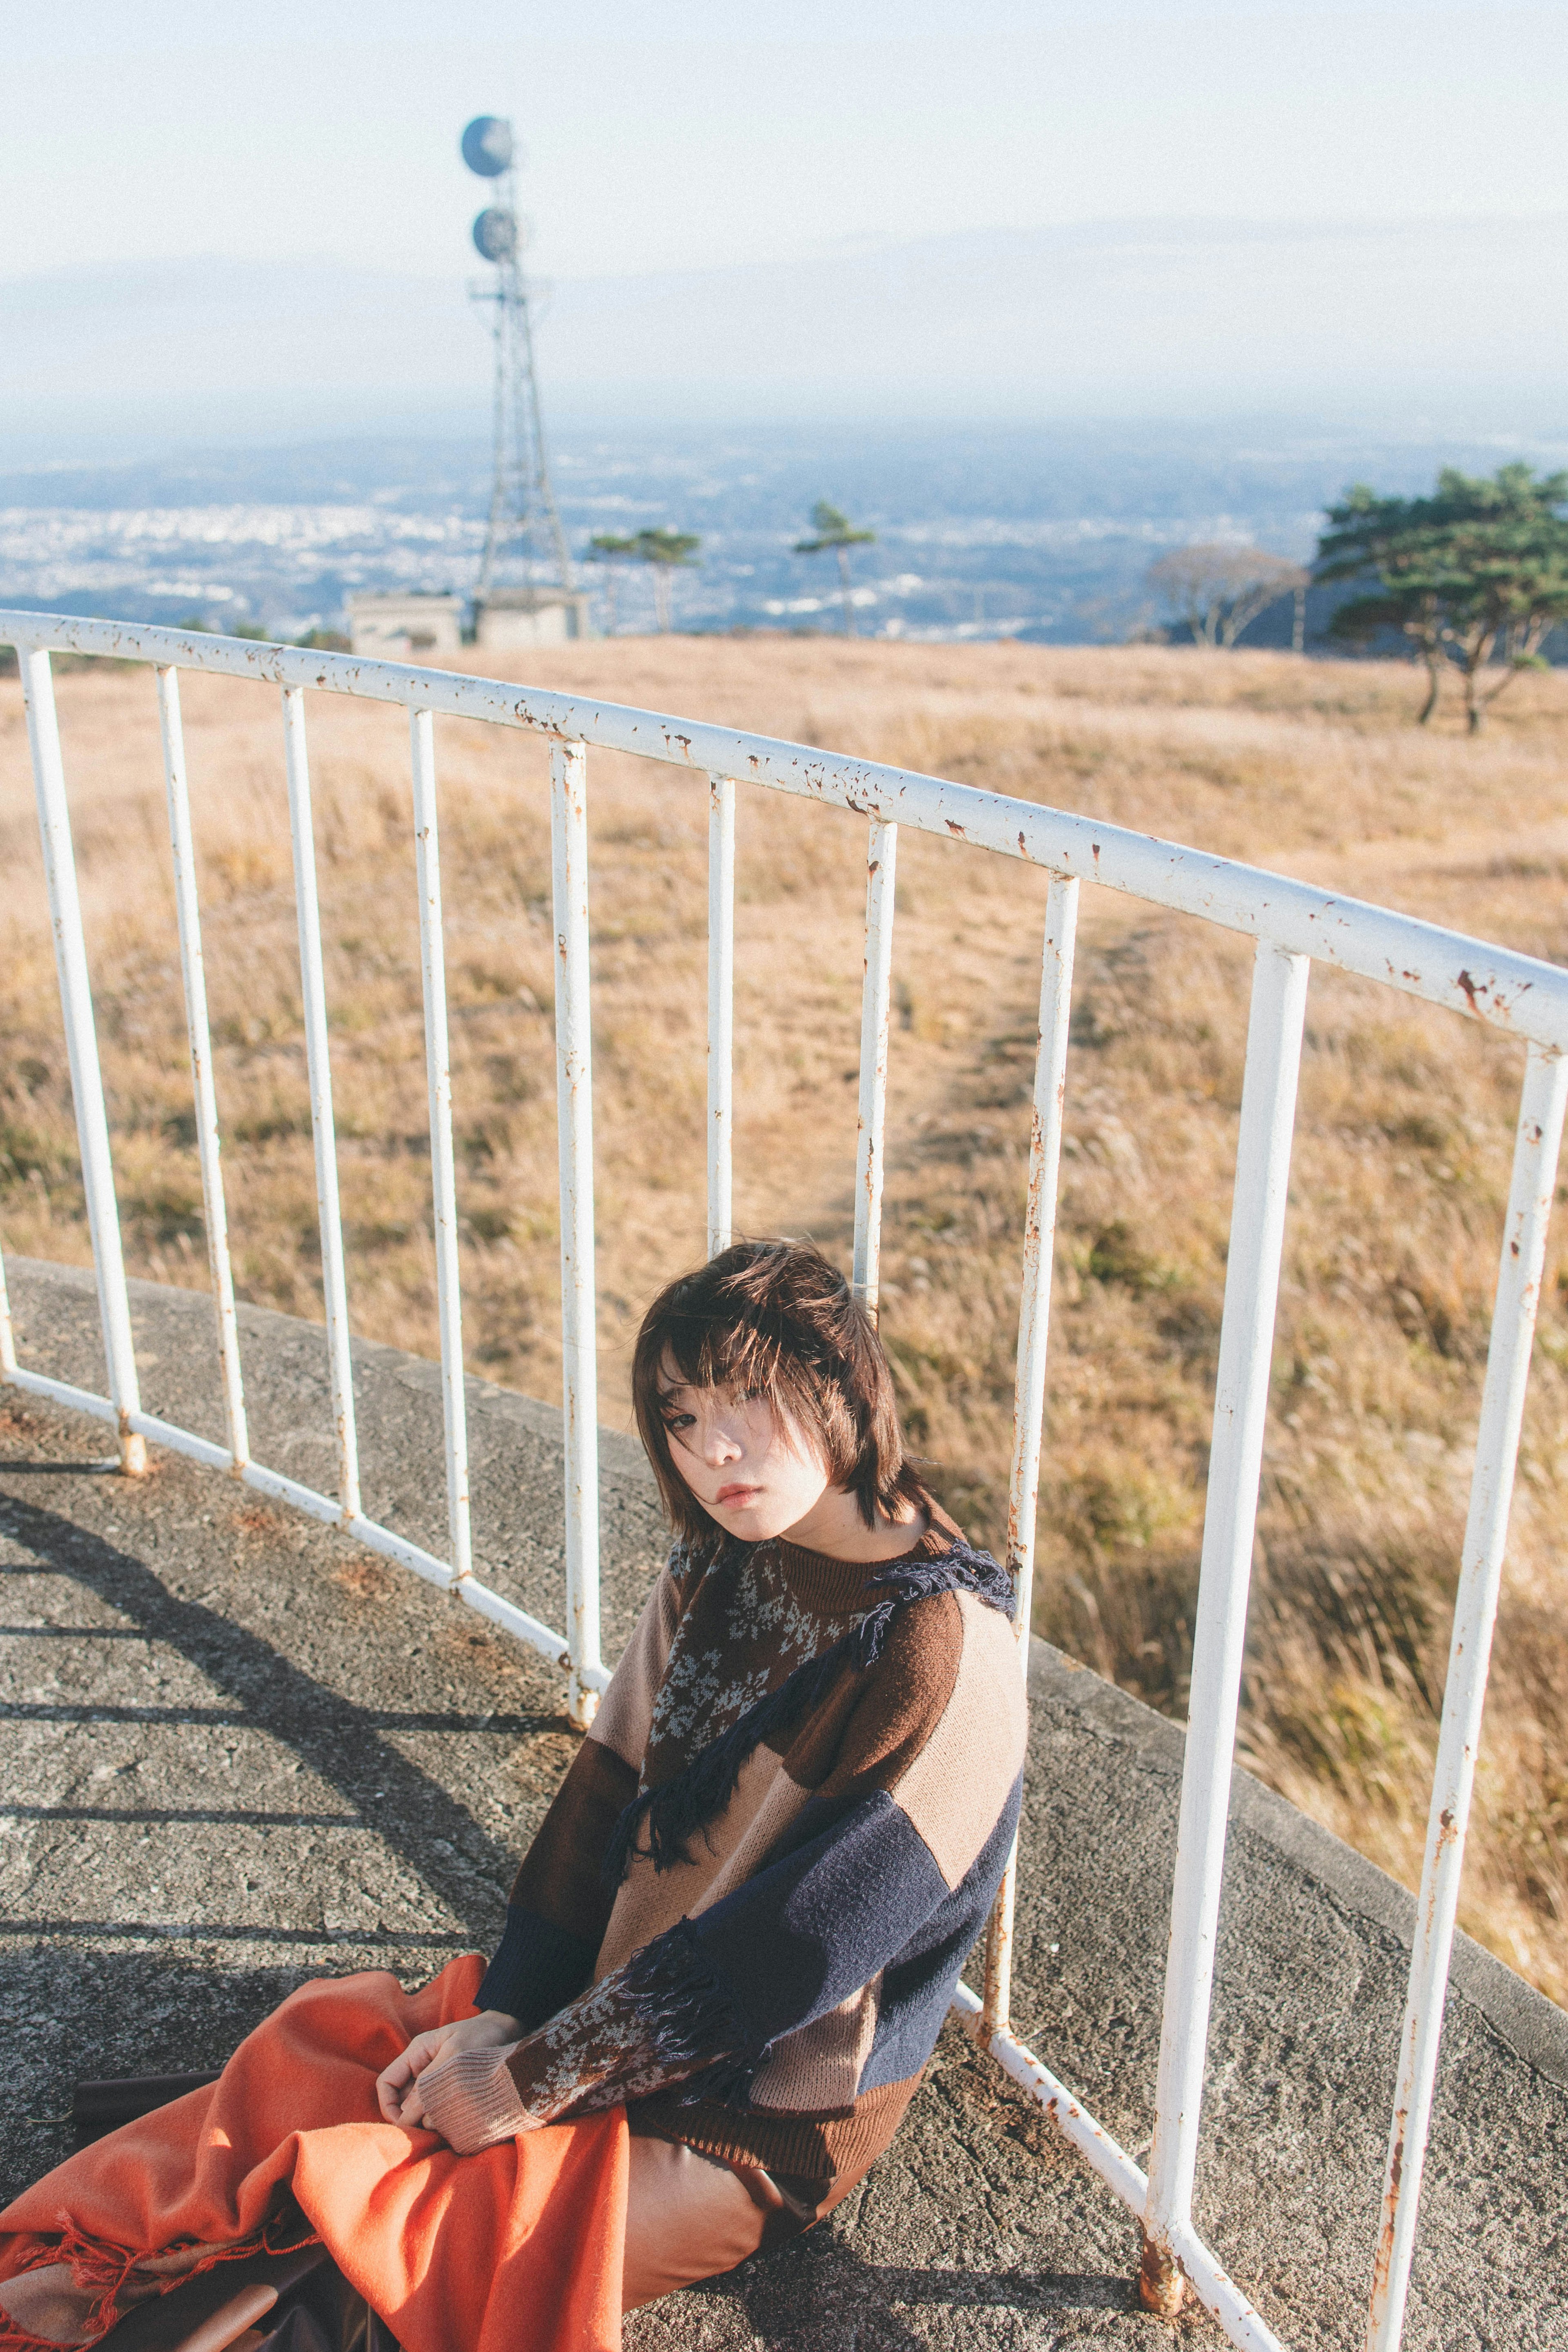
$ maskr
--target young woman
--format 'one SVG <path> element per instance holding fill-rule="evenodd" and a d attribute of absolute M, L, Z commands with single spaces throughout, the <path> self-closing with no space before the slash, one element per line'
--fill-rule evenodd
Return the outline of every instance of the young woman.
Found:
<path fill-rule="evenodd" d="M 819 2220 L 859 2180 L 892 2137 L 934 2045 L 962 1964 L 985 1920 L 1016 1828 L 1026 1727 L 1006 1577 L 942 1514 L 903 1453 L 888 1364 L 868 1318 L 825 1256 L 806 1244 L 740 1244 L 662 1291 L 645 1318 L 633 1362 L 637 1417 L 676 1542 L 601 1707 L 517 1875 L 501 1944 L 487 1969 L 458 1962 L 415 2001 L 439 1997 L 430 2022 L 400 1995 L 370 2029 L 327 1997 L 393 1982 L 365 1977 L 301 1990 L 238 2053 L 211 2099 L 270 2032 L 360 2041 L 355 2088 L 284 2125 L 299 2069 L 237 2147 L 226 2120 L 224 2192 L 199 2209 L 167 2201 L 135 2231 L 104 2230 L 115 2192 L 72 2197 L 73 2173 L 106 2159 L 89 2149 L 1 2216 L 33 2272 L 0 2294 L 22 2336 L 88 2341 L 115 2309 L 96 2276 L 71 2286 L 61 2252 L 89 2272 L 107 2236 L 131 2294 L 163 2289 L 137 2262 L 209 2259 L 226 2231 L 283 2194 L 409 2352 L 487 2352 L 530 2310 L 530 2345 L 566 2352 L 615 2342 L 620 2311 L 721 2271 Z M 156 2116 L 102 2145 L 142 2162 Z M 37 2217 L 64 2210 L 72 2244 L 49 2243 Z M 363 2120 L 378 2032 L 374 2087 L 381 2125 Z M 314 1995 L 321 2022 L 295 2014 Z M 267 2142 L 282 2125 L 287 2160 Z"/>

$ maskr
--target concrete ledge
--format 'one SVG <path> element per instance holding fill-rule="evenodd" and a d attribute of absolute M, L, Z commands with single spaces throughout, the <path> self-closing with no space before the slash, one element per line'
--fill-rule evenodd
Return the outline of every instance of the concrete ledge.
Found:
<path fill-rule="evenodd" d="M 1416 1910 L 1415 1896 L 1346 1843 L 1240 1768 L 1235 1774 L 1228 1818 L 1231 1831 L 1264 1843 L 1346 1916 L 1394 1937 L 1407 1953 L 1413 1948 Z M 1185 1741 L 1178 1726 L 1040 1639 L 1031 1638 L 1029 1685 L 1031 1702 L 1046 1700 L 1073 1713 L 1092 1733 L 1124 1746 L 1135 1769 L 1180 1782 Z M 1555 2084 L 1568 2090 L 1568 2014 L 1460 1930 L 1457 1933 L 1450 1976 L 1450 2001 L 1457 1996 L 1479 2012 L 1516 2056 Z"/>
<path fill-rule="evenodd" d="M 342 1538 L 167 1455 L 145 1483 L 92 1475 L 102 1433 L 4 1391 L 14 1411 L 0 1477 L 7 1743 L 0 2061 L 14 2092 L 0 2135 L 9 2179 L 29 2177 L 61 2152 L 55 2126 L 74 2076 L 215 2063 L 301 1976 L 390 1964 L 410 1980 L 497 1934 L 511 1868 L 571 1755 L 556 1670 Z M 1358 2346 L 1374 2233 L 1415 1905 L 1404 1889 L 1242 1775 L 1234 1794 L 1195 2204 L 1199 2228 L 1290 2346 Z M 1173 2332 L 1135 2307 L 1136 2227 L 1038 2114 L 951 2032 L 893 2147 L 829 2224 L 793 2247 L 633 2318 L 627 2352 L 916 2352 L 922 2347 L 1171 2346 Z M 1148 2151 L 1183 1743 L 1181 1729 L 1037 1642 L 1015 1958 L 1016 2028 L 1137 2158 Z M 1451 1990 L 1406 2346 L 1568 2348 L 1568 2018 L 1464 1938 Z M 496 1583 L 561 1622 L 560 1416 L 548 1407 L 470 1381 L 477 1545 Z M 437 1370 L 395 1349 L 358 1345 L 355 1375 L 367 1497 L 391 1524 L 438 1545 L 445 1518 Z M 257 1455 L 321 1486 L 331 1465 L 324 1337 L 316 1326 L 241 1310 Z M 221 1436 L 208 1301 L 200 1295 L 132 1286 L 148 1409 Z M 655 1488 L 626 1438 L 605 1439 L 605 1654 L 615 1656 L 663 1549 Z M 91 1388 L 103 1384 L 91 1275 L 9 1261 L 23 1360 Z M 1181 2340 L 1218 2341 L 1206 2321 L 1186 2319 Z"/>

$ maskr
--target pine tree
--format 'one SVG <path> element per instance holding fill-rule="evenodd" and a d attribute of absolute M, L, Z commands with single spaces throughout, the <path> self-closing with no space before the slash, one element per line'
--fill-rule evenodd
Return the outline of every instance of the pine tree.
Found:
<path fill-rule="evenodd" d="M 813 509 L 812 522 L 815 537 L 796 543 L 795 551 L 797 554 L 814 554 L 832 550 L 837 555 L 844 612 L 846 635 L 856 634 L 847 554 L 850 546 L 875 542 L 877 534 L 872 530 L 855 527 L 843 512 L 826 500 L 819 500 Z"/>
<path fill-rule="evenodd" d="M 1319 581 L 1366 581 L 1368 589 L 1335 612 L 1329 632 L 1340 639 L 1363 643 L 1384 628 L 1401 630 L 1426 667 L 1429 689 L 1418 718 L 1425 725 L 1436 710 L 1444 676 L 1456 669 L 1461 677 L 1468 730 L 1479 733 L 1488 709 L 1521 667 L 1540 666 L 1540 647 L 1550 627 L 1568 614 L 1568 471 L 1537 478 L 1528 465 L 1514 462 L 1489 478 L 1472 478 L 1445 468 L 1431 497 L 1381 497 L 1363 484 L 1328 512 L 1328 527 L 1320 541 L 1315 576 Z"/>

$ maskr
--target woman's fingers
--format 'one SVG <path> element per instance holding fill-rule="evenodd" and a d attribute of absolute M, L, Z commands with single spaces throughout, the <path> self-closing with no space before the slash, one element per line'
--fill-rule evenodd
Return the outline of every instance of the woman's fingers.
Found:
<path fill-rule="evenodd" d="M 402 2121 L 404 2100 L 416 2077 L 417 2070 L 414 2062 L 415 2042 L 397 2056 L 380 2074 L 375 2086 L 378 2104 L 384 2119 L 395 2123 Z"/>
<path fill-rule="evenodd" d="M 382 2118 L 391 2123 L 401 2122 L 402 2094 L 383 2077 L 378 2079 L 375 2086 L 376 2101 Z"/>
<path fill-rule="evenodd" d="M 376 2081 L 375 2089 L 377 2104 L 383 2118 L 388 2122 L 396 2123 L 402 2120 L 403 2088 L 392 2081 L 389 2070 Z"/>
<path fill-rule="evenodd" d="M 412 2126 L 421 2122 L 424 2105 L 416 2087 L 419 2074 L 434 2061 L 451 2034 L 453 2027 L 437 2028 L 416 2036 L 377 2078 L 376 2092 L 380 2109 L 385 2120 Z"/>

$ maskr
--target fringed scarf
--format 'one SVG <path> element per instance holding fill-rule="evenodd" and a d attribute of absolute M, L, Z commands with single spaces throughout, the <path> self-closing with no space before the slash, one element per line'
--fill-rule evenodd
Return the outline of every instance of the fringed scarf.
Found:
<path fill-rule="evenodd" d="M 910 1602 L 949 1591 L 968 1591 L 1012 1619 L 1016 1606 L 1011 1580 L 994 1558 L 959 1540 L 938 1557 L 898 1562 L 870 1580 L 869 1589 L 883 1594 L 851 1631 L 757 1701 L 671 1780 L 636 1797 L 621 1812 L 603 1864 L 605 1885 L 618 1886 L 633 1857 L 652 1860 L 657 1873 L 691 1860 L 688 1842 L 719 1816 L 730 1801 L 746 1760 L 764 1738 L 804 1719 L 846 1667 L 865 1670 L 879 1658 L 896 1613 Z M 638 1843 L 646 1823 L 647 1843 Z"/>

